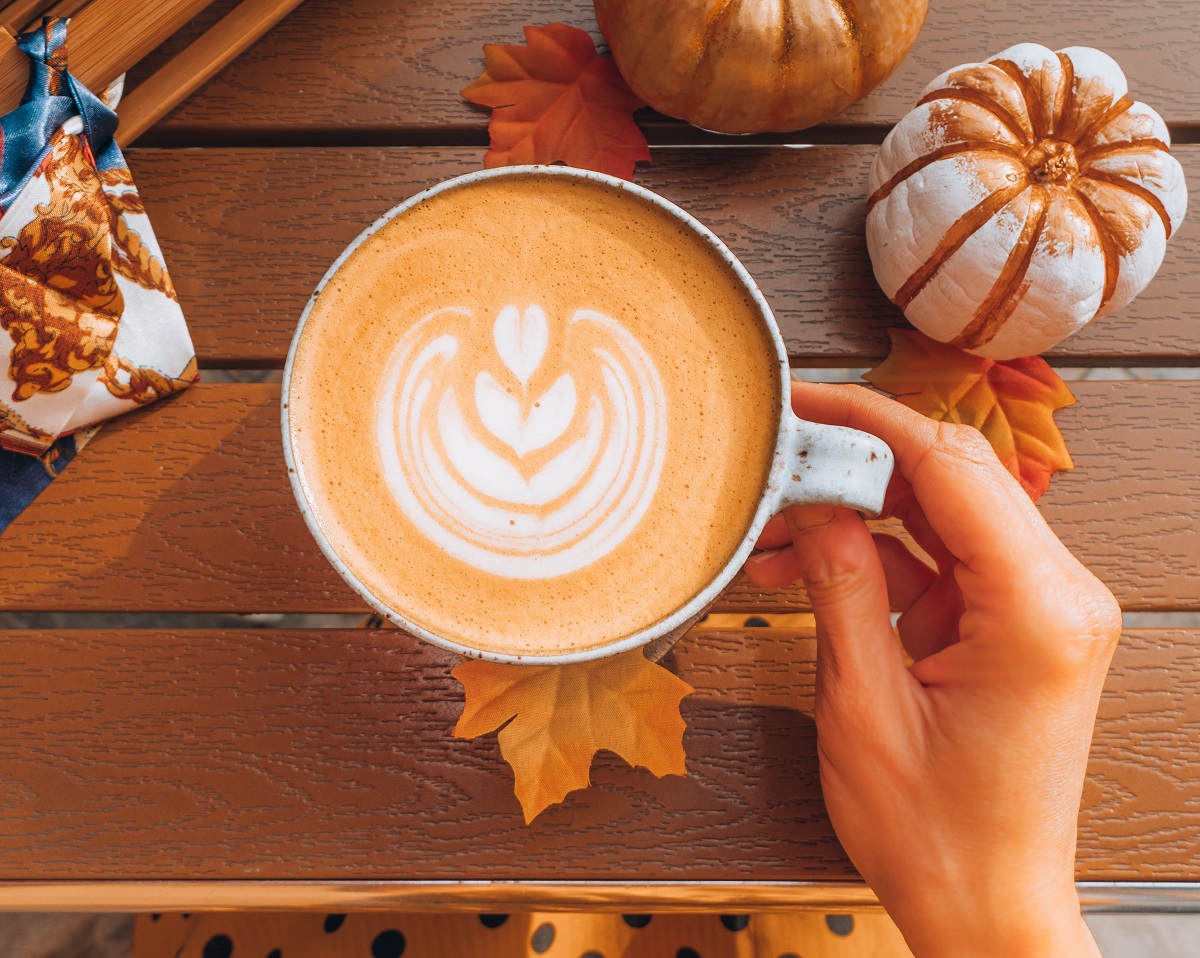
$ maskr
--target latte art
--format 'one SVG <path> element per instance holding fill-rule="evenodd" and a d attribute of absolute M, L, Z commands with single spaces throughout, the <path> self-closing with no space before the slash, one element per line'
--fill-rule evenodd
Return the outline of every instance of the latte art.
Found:
<path fill-rule="evenodd" d="M 630 332 L 602 312 L 580 308 L 552 330 L 544 309 L 504 305 L 493 322 L 490 349 L 463 349 L 461 339 L 479 319 L 467 308 L 440 309 L 419 321 L 401 340 L 384 373 L 378 405 L 378 446 L 387 483 L 410 521 L 442 550 L 483 572 L 514 579 L 539 579 L 571 574 L 608 555 L 627 538 L 645 514 L 659 485 L 667 443 L 667 414 L 663 386 L 653 360 Z"/>

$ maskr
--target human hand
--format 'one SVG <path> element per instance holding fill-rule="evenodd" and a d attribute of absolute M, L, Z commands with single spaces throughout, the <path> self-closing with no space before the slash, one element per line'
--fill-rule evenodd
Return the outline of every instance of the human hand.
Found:
<path fill-rule="evenodd" d="M 1067 551 L 979 432 L 969 427 L 935 422 L 863 387 L 795 383 L 792 404 L 805 419 L 860 428 L 887 441 L 898 464 L 885 506 L 936 564 L 935 571 L 892 536 L 872 535 L 856 512 L 817 506 L 794 507 L 770 522 L 745 570 L 751 581 L 768 588 L 803 579 L 816 615 L 818 650 L 815 714 L 822 787 L 829 815 L 847 854 L 896 922 L 917 958 L 1014 958 L 1099 956 L 1081 915 L 1074 880 L 1076 828 L 1088 750 L 1104 678 L 1120 633 L 1120 610 L 1110 592 Z M 897 626 L 903 649 L 895 640 L 888 609 L 902 612 Z"/>

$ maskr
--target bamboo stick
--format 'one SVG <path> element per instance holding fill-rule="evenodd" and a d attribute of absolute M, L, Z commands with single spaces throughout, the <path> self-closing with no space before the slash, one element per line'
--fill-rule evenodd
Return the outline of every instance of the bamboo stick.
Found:
<path fill-rule="evenodd" d="M 100 92 L 206 7 L 213 0 L 143 0 L 132 10 L 131 0 L 92 0 L 72 21 L 69 50 L 71 72 L 89 89 Z M 13 42 L 0 41 L 0 114 L 7 112 L 17 105 L 25 88 L 29 72 L 28 60 Z"/>
<path fill-rule="evenodd" d="M 0 13 L 0 26 L 11 34 L 15 34 L 26 28 L 27 25 L 37 19 L 49 9 L 52 4 L 49 0 L 12 0 Z"/>
<path fill-rule="evenodd" d="M 91 0 L 57 0 L 43 15 L 62 18 L 75 17 Z M 40 16 L 31 19 L 25 26 L 26 30 L 38 25 L 41 20 Z"/>
<path fill-rule="evenodd" d="M 129 144 L 216 74 L 297 6 L 302 0 L 243 0 L 240 4 L 188 47 L 123 98 L 119 109 L 120 121 L 116 136 L 121 147 Z"/>

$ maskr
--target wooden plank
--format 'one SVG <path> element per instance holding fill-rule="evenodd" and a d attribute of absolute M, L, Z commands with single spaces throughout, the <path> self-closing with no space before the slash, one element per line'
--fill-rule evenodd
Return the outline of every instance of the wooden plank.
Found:
<path fill-rule="evenodd" d="M 280 446 L 277 384 L 200 385 L 180 396 L 106 425 L 81 457 L 0 535 L 0 609 L 80 611 L 331 612 L 364 610 L 362 604 L 326 563 L 305 528 L 287 483 Z M 1200 610 L 1200 533 L 1194 507 L 1200 496 L 1200 444 L 1196 439 L 1195 411 L 1200 402 L 1200 382 L 1104 382 L 1073 383 L 1079 402 L 1057 416 L 1078 468 L 1055 479 L 1041 509 L 1069 547 L 1112 588 L 1126 609 L 1141 611 Z M 803 608 L 798 591 L 761 592 L 737 583 L 720 600 L 719 611 L 778 611 Z"/>
<path fill-rule="evenodd" d="M 72 20 L 68 47 L 70 71 L 84 85 L 98 93 L 138 62 L 208 4 L 211 0 L 157 0 L 141 3 L 131 16 L 129 0 L 94 0 Z M 29 60 L 17 47 L 3 45 L 5 49 L 0 56 L 0 113 L 5 113 L 17 106 L 25 89 L 29 74 Z"/>
<path fill-rule="evenodd" d="M 110 880 L 43 881 L 27 880 L 0 881 L 0 912 L 91 912 L 146 913 L 216 911 L 337 912 L 496 913 L 555 911 L 686 913 L 698 911 L 736 913 L 780 911 L 824 914 L 852 911 L 857 915 L 882 911 L 875 894 L 860 880 L 798 881 L 613 881 L 609 882 L 521 881 L 498 882 L 375 880 Z M 1200 909 L 1200 891 L 1196 884 L 1159 881 L 1076 882 L 1084 913 L 1197 913 Z"/>
<path fill-rule="evenodd" d="M 592 787 L 524 826 L 493 737 L 457 742 L 449 734 L 461 706 L 461 691 L 447 673 L 455 658 L 393 631 L 129 631 L 0 632 L 1 794 L 8 812 L 0 822 L 0 881 L 184 880 L 443 881 L 829 881 L 855 877 L 827 821 L 820 797 L 811 709 L 815 643 L 810 633 L 779 630 L 696 632 L 675 649 L 673 667 L 698 690 L 684 701 L 689 776 L 657 779 L 606 754 L 596 760 Z M 1093 745 L 1079 833 L 1078 877 L 1087 880 L 1199 880 L 1193 838 L 1200 825 L 1200 784 L 1191 732 L 1200 720 L 1200 632 L 1134 631 L 1125 636 L 1108 681 Z"/>
<path fill-rule="evenodd" d="M 301 131 L 368 136 L 379 142 L 469 130 L 483 130 L 487 116 L 461 99 L 458 92 L 483 70 L 482 43 L 522 43 L 522 25 L 563 21 L 596 32 L 591 0 L 440 0 L 396 5 L 392 0 L 309 0 L 300 11 L 156 127 L 160 136 L 176 141 Z M 1035 40 L 1055 48 L 1085 44 L 1102 48 L 1124 66 L 1135 94 L 1157 108 L 1174 125 L 1195 125 L 1200 119 L 1200 65 L 1187 31 L 1196 24 L 1192 0 L 1144 0 L 1135 4 L 1063 4 L 1050 14 L 1035 0 L 990 4 L 984 14 L 976 4 L 933 0 L 925 27 L 909 57 L 883 86 L 830 123 L 837 128 L 890 125 L 913 105 L 924 86 L 942 71 L 961 63 L 983 59 L 1015 43 Z"/>
<path fill-rule="evenodd" d="M 446 178 L 482 167 L 479 149 L 363 149 L 132 151 L 129 159 L 161 241 L 202 361 L 206 366 L 282 365 L 297 319 L 318 280 L 348 242 L 379 215 L 416 192 Z M 831 365 L 870 365 L 888 351 L 887 328 L 903 322 L 902 314 L 878 290 L 866 251 L 864 236 L 866 182 L 875 147 L 770 148 L 657 150 L 655 164 L 637 173 L 637 181 L 692 211 L 731 247 L 759 283 L 777 315 L 794 363 Z M 1200 359 L 1200 215 L 1193 214 L 1172 241 L 1162 269 L 1150 287 L 1128 307 L 1091 325 L 1049 354 L 1053 362 L 1075 365 L 1180 364 Z M 1200 210 L 1200 148 L 1178 148 L 1192 185 L 1192 210 Z"/>
<path fill-rule="evenodd" d="M 130 143 L 237 57 L 297 6 L 300 0 L 242 0 L 239 4 L 216 24 L 204 32 L 190 45 L 144 80 L 122 100 L 120 125 L 116 137 L 122 148 Z"/>

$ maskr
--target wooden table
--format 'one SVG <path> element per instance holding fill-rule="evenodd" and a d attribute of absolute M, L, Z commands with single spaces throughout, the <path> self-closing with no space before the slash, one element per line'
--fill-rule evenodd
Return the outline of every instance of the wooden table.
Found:
<path fill-rule="evenodd" d="M 361 613 L 364 608 L 313 546 L 287 486 L 279 439 L 277 382 L 201 384 L 176 399 L 111 424 L 2 538 L 0 610 L 76 612 L 75 627 L 6 630 L 0 644 L 0 908 L 418 907 L 753 907 L 870 903 L 832 832 L 820 799 L 811 714 L 813 637 L 780 628 L 696 633 L 676 648 L 672 664 L 698 691 L 685 701 L 689 776 L 659 780 L 602 755 L 591 788 L 524 826 L 493 737 L 464 743 L 449 736 L 461 702 L 449 655 L 390 631 L 192 627 L 215 613 Z M 1200 19 L 1194 0 L 1062 5 L 935 1 L 916 49 L 885 87 L 835 120 L 798 136 L 726 140 L 647 114 L 655 160 L 636 179 L 701 217 L 743 260 L 774 306 L 796 366 L 866 367 L 886 353 L 885 329 L 902 319 L 874 284 L 862 239 L 867 172 L 878 142 L 935 73 L 1022 40 L 1102 46 L 1127 68 L 1133 91 L 1166 115 L 1193 188 L 1192 209 L 1155 282 L 1133 305 L 1065 342 L 1050 357 L 1059 366 L 1120 368 L 1121 379 L 1073 383 L 1078 404 L 1058 415 L 1078 468 L 1056 479 L 1041 508 L 1068 545 L 1109 584 L 1129 613 L 1166 613 L 1160 628 L 1130 628 L 1117 654 L 1101 708 L 1080 822 L 1078 874 L 1092 903 L 1169 895 L 1185 906 L 1200 875 L 1200 633 L 1175 616 L 1200 611 L 1199 442 L 1200 258 Z M 150 133 L 129 158 L 169 261 L 204 369 L 278 370 L 306 297 L 330 262 L 367 222 L 420 188 L 481 166 L 487 116 L 457 96 L 482 67 L 482 42 L 520 42 L 522 24 L 561 21 L 595 29 L 587 0 L 311 0 Z M 807 606 L 800 590 L 761 591 L 739 581 L 719 600 L 722 611 L 793 611 Z M 173 628 L 98 629 L 109 612 L 169 614 Z M 1139 367 L 1181 366 L 1183 381 L 1132 381 Z"/>

